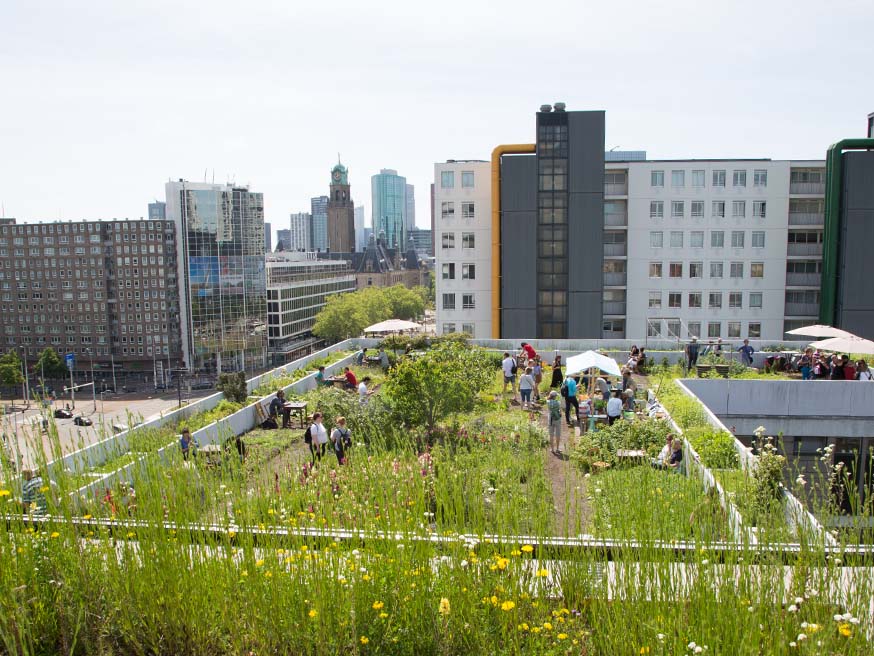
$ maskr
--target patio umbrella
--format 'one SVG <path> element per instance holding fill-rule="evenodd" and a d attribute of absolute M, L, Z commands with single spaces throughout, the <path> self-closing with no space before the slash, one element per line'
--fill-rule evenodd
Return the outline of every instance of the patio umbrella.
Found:
<path fill-rule="evenodd" d="M 394 319 L 390 319 L 370 326 L 364 329 L 364 333 L 385 332 L 396 332 L 421 329 L 421 325 L 417 323 L 403 320 Z"/>
<path fill-rule="evenodd" d="M 851 335 L 848 337 L 837 337 L 814 342 L 810 344 L 810 347 L 833 352 L 864 354 L 874 354 L 874 341 Z"/>
<path fill-rule="evenodd" d="M 827 338 L 850 337 L 855 337 L 852 333 L 836 328 L 830 326 L 817 324 L 798 328 L 790 331 L 786 331 L 786 334 L 810 337 Z"/>
<path fill-rule="evenodd" d="M 619 366 L 614 359 L 590 350 L 578 355 L 573 356 L 569 358 L 566 363 L 566 374 L 570 375 L 591 369 L 596 368 L 610 375 L 621 376 L 621 371 Z"/>

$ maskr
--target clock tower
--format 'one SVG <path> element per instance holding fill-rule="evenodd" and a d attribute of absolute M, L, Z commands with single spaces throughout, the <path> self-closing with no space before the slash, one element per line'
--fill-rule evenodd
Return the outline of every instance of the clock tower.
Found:
<path fill-rule="evenodd" d="M 328 246 L 331 252 L 350 253 L 354 249 L 355 243 L 354 216 L 354 206 L 351 196 L 347 169 L 338 159 L 338 163 L 332 168 L 328 209 Z"/>

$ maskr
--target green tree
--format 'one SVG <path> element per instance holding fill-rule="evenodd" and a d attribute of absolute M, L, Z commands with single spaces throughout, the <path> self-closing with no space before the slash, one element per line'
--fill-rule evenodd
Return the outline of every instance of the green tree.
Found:
<path fill-rule="evenodd" d="M 46 347 L 39 355 L 33 370 L 42 377 L 49 379 L 61 379 L 68 375 L 68 370 L 64 362 L 54 349 Z"/>
<path fill-rule="evenodd" d="M 22 363 L 15 350 L 10 350 L 0 358 L 0 381 L 3 385 L 10 386 L 14 386 L 23 383 L 24 379 L 22 372 Z"/>
<path fill-rule="evenodd" d="M 325 306 L 317 316 L 312 333 L 330 341 L 336 341 L 359 336 L 367 326 L 391 318 L 391 306 L 382 289 L 377 288 L 368 288 L 354 292 L 329 296 Z"/>
<path fill-rule="evenodd" d="M 245 372 L 240 371 L 238 372 L 220 374 L 216 385 L 216 389 L 223 392 L 226 398 L 230 401 L 236 403 L 244 403 L 247 399 L 247 384 L 245 376 Z"/>
<path fill-rule="evenodd" d="M 494 379 L 494 366 L 484 351 L 473 349 L 461 344 L 445 344 L 433 348 L 419 358 L 401 360 L 382 387 L 388 402 L 398 419 L 408 426 L 423 426 L 432 429 L 442 420 L 453 414 L 473 410 L 478 393 L 487 388 Z"/>
<path fill-rule="evenodd" d="M 382 290 L 385 297 L 391 305 L 391 318 L 410 320 L 414 319 L 420 316 L 424 313 L 425 304 L 421 295 L 414 290 L 407 288 L 399 284 Z"/>

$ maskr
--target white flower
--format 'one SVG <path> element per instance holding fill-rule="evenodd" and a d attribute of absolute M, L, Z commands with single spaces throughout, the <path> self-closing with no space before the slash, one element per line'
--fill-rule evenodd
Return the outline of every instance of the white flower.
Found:
<path fill-rule="evenodd" d="M 860 622 L 859 618 L 853 617 L 852 616 L 849 620 L 850 623 L 856 625 L 860 624 Z"/>
<path fill-rule="evenodd" d="M 801 605 L 803 602 L 803 598 L 801 597 L 796 597 L 794 601 L 796 603 L 794 604 Z"/>
<path fill-rule="evenodd" d="M 808 627 L 808 623 L 806 622 L 802 622 L 800 626 L 803 628 L 807 628 Z"/>
<path fill-rule="evenodd" d="M 790 647 L 795 648 L 797 645 L 797 643 L 793 641 L 789 643 L 789 645 Z"/>
<path fill-rule="evenodd" d="M 696 646 L 696 643 L 694 642 L 690 642 L 687 646 L 688 649 L 690 650 L 694 650 Z"/>
<path fill-rule="evenodd" d="M 793 604 L 787 608 L 787 612 L 794 613 L 798 611 L 798 609 L 797 605 Z"/>
<path fill-rule="evenodd" d="M 590 473 L 586 473 L 583 477 L 587 479 L 591 477 L 591 474 Z"/>
<path fill-rule="evenodd" d="M 701 646 L 696 646 L 694 650 L 694 653 L 698 654 L 702 653 L 703 649 Z"/>
<path fill-rule="evenodd" d="M 833 618 L 835 622 L 839 622 L 843 619 L 842 615 L 838 614 L 834 614 Z"/>
<path fill-rule="evenodd" d="M 842 619 L 846 621 L 847 621 L 851 620 L 853 616 L 851 613 L 847 612 L 842 615 L 841 618 Z"/>
<path fill-rule="evenodd" d="M 397 547 L 399 550 L 403 550 L 404 548 L 404 544 L 398 544 Z"/>
<path fill-rule="evenodd" d="M 660 633 L 656 636 L 658 640 L 663 642 L 665 639 L 665 634 Z"/>
<path fill-rule="evenodd" d="M 795 481 L 797 485 L 801 486 L 805 486 L 807 482 L 804 478 L 803 474 L 799 474 Z"/>
<path fill-rule="evenodd" d="M 360 555 L 360 551 L 357 549 L 355 549 L 351 552 L 353 556 L 357 557 Z"/>
<path fill-rule="evenodd" d="M 800 633 L 797 637 L 797 641 L 800 642 L 801 642 L 807 639 L 807 635 L 803 633 Z"/>
<path fill-rule="evenodd" d="M 709 560 L 707 559 L 703 559 L 701 562 L 702 565 L 706 565 L 709 564 Z"/>
<path fill-rule="evenodd" d="M 463 568 L 467 568 L 468 564 L 468 562 L 466 559 L 461 561 L 460 566 Z"/>
<path fill-rule="evenodd" d="M 595 492 L 597 493 L 601 493 L 602 491 L 602 489 L 600 488 L 595 488 Z"/>

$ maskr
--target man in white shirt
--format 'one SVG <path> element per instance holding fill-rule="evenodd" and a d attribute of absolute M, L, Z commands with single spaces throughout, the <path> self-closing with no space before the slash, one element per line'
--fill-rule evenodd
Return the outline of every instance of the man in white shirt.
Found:
<path fill-rule="evenodd" d="M 371 381 L 370 377 L 363 377 L 358 386 L 359 400 L 361 404 L 366 404 L 370 393 L 368 390 L 367 383 Z"/>
<path fill-rule="evenodd" d="M 504 378 L 504 385 L 502 390 L 502 394 L 506 392 L 507 386 L 509 384 L 511 388 L 513 401 L 516 399 L 516 375 L 514 370 L 516 367 L 515 359 L 511 357 L 509 353 L 505 351 L 502 363 L 502 370 Z"/>
<path fill-rule="evenodd" d="M 619 396 L 620 392 L 617 390 L 609 400 L 606 405 L 606 412 L 608 421 L 608 425 L 612 425 L 617 419 L 621 418 L 623 407 L 622 401 Z"/>

